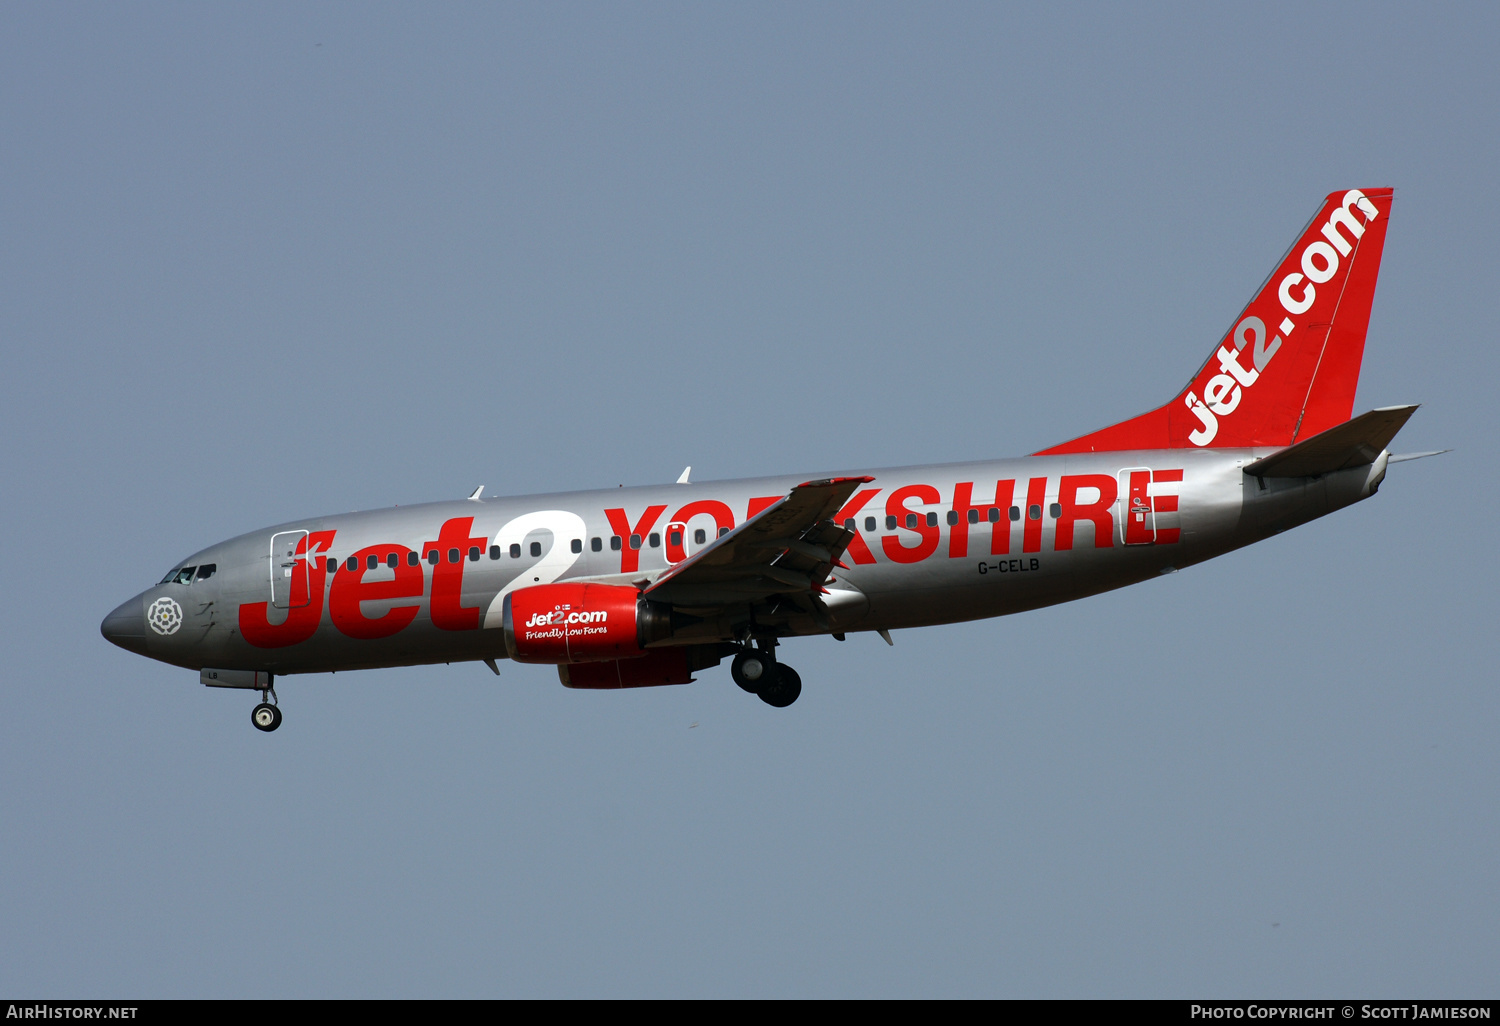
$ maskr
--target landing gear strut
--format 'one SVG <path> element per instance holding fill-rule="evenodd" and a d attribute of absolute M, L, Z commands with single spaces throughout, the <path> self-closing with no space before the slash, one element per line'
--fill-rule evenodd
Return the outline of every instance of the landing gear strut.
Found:
<path fill-rule="evenodd" d="M 265 689 L 262 693 L 263 701 L 252 710 L 252 724 L 258 729 L 265 732 L 275 731 L 280 725 L 282 721 L 282 715 L 277 704 L 273 704 L 268 699 L 275 701 L 274 687 Z"/>
<path fill-rule="evenodd" d="M 733 658 L 730 669 L 733 681 L 745 691 L 755 694 L 772 707 L 784 708 L 796 701 L 801 691 L 801 678 L 790 666 L 777 662 L 774 654 L 775 644 L 773 640 L 759 642 L 758 649 L 744 648 Z"/>

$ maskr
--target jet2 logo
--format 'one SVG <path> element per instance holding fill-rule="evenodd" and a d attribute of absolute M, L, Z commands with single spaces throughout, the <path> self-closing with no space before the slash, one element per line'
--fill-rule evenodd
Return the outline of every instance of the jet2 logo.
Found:
<path fill-rule="evenodd" d="M 1360 190 L 1351 190 L 1344 195 L 1342 205 L 1334 207 L 1320 231 L 1323 237 L 1305 245 L 1300 260 L 1301 271 L 1288 273 L 1281 280 L 1277 294 L 1285 314 L 1278 326 L 1278 334 L 1272 337 L 1263 318 L 1252 314 L 1243 318 L 1230 334 L 1235 348 L 1223 344 L 1216 353 L 1220 373 L 1209 378 L 1203 386 L 1202 400 L 1190 389 L 1183 397 L 1184 403 L 1202 425 L 1188 435 L 1189 442 L 1200 447 L 1209 445 L 1218 434 L 1218 418 L 1231 415 L 1238 409 L 1246 391 L 1254 385 L 1297 324 L 1291 319 L 1310 312 L 1317 297 L 1316 286 L 1331 281 L 1340 269 L 1340 259 L 1350 257 L 1369 224 L 1377 218 L 1379 210 Z M 1246 367 L 1240 360 L 1249 347 L 1252 366 Z M 1365 222 L 1355 217 L 1351 208 L 1357 208 Z"/>
<path fill-rule="evenodd" d="M 560 609 L 545 613 L 536 613 L 523 625 L 529 628 L 562 625 L 571 625 L 597 623 L 607 623 L 609 611 L 603 610 L 572 612 Z"/>

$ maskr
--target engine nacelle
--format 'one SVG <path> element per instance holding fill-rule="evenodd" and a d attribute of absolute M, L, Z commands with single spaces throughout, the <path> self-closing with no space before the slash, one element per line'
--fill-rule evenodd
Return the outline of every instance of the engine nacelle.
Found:
<path fill-rule="evenodd" d="M 684 684 L 692 681 L 687 650 L 679 647 L 652 650 L 641 657 L 623 660 L 565 664 L 558 667 L 560 681 L 565 687 L 583 689 L 611 689 Z"/>
<path fill-rule="evenodd" d="M 525 663 L 574 663 L 627 659 L 644 655 L 646 642 L 670 635 L 670 612 L 666 608 L 642 599 L 634 587 L 586 583 L 556 583 L 520 589 L 505 596 L 503 608 L 503 632 L 510 659 Z"/>
<path fill-rule="evenodd" d="M 691 682 L 694 671 L 718 665 L 725 654 L 734 654 L 739 650 L 736 645 L 723 643 L 651 648 L 645 655 L 628 659 L 558 665 L 559 679 L 568 688 L 610 689 L 683 684 Z"/>

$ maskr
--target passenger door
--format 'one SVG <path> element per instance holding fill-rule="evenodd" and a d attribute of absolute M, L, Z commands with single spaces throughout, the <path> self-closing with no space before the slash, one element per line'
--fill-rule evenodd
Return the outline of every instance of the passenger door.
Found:
<path fill-rule="evenodd" d="M 311 599 L 308 584 L 307 548 L 308 532 L 304 530 L 276 533 L 271 540 L 269 566 L 273 608 L 282 609 L 298 608 L 309 604 Z"/>

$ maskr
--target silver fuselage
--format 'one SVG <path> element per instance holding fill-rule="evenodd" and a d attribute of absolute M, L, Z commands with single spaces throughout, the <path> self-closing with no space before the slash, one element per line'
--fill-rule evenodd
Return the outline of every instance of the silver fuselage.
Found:
<path fill-rule="evenodd" d="M 249 533 L 194 553 L 174 569 L 214 567 L 211 576 L 157 584 L 118 607 L 105 622 L 106 637 L 142 655 L 187 668 L 218 667 L 286 674 L 506 657 L 500 611 L 504 595 L 526 585 L 585 580 L 642 586 L 747 517 L 816 474 L 435 503 L 298 520 Z M 1196 563 L 1316 518 L 1372 495 L 1386 472 L 1385 453 L 1369 465 L 1310 478 L 1252 478 L 1242 468 L 1274 449 L 1171 450 L 1043 457 L 858 471 L 874 479 L 855 493 L 837 519 L 857 532 L 825 596 L 830 618 L 820 623 L 794 606 L 763 602 L 695 609 L 681 601 L 691 623 L 658 645 L 743 640 L 748 631 L 786 636 L 913 627 L 1001 616 L 1114 589 Z"/>

